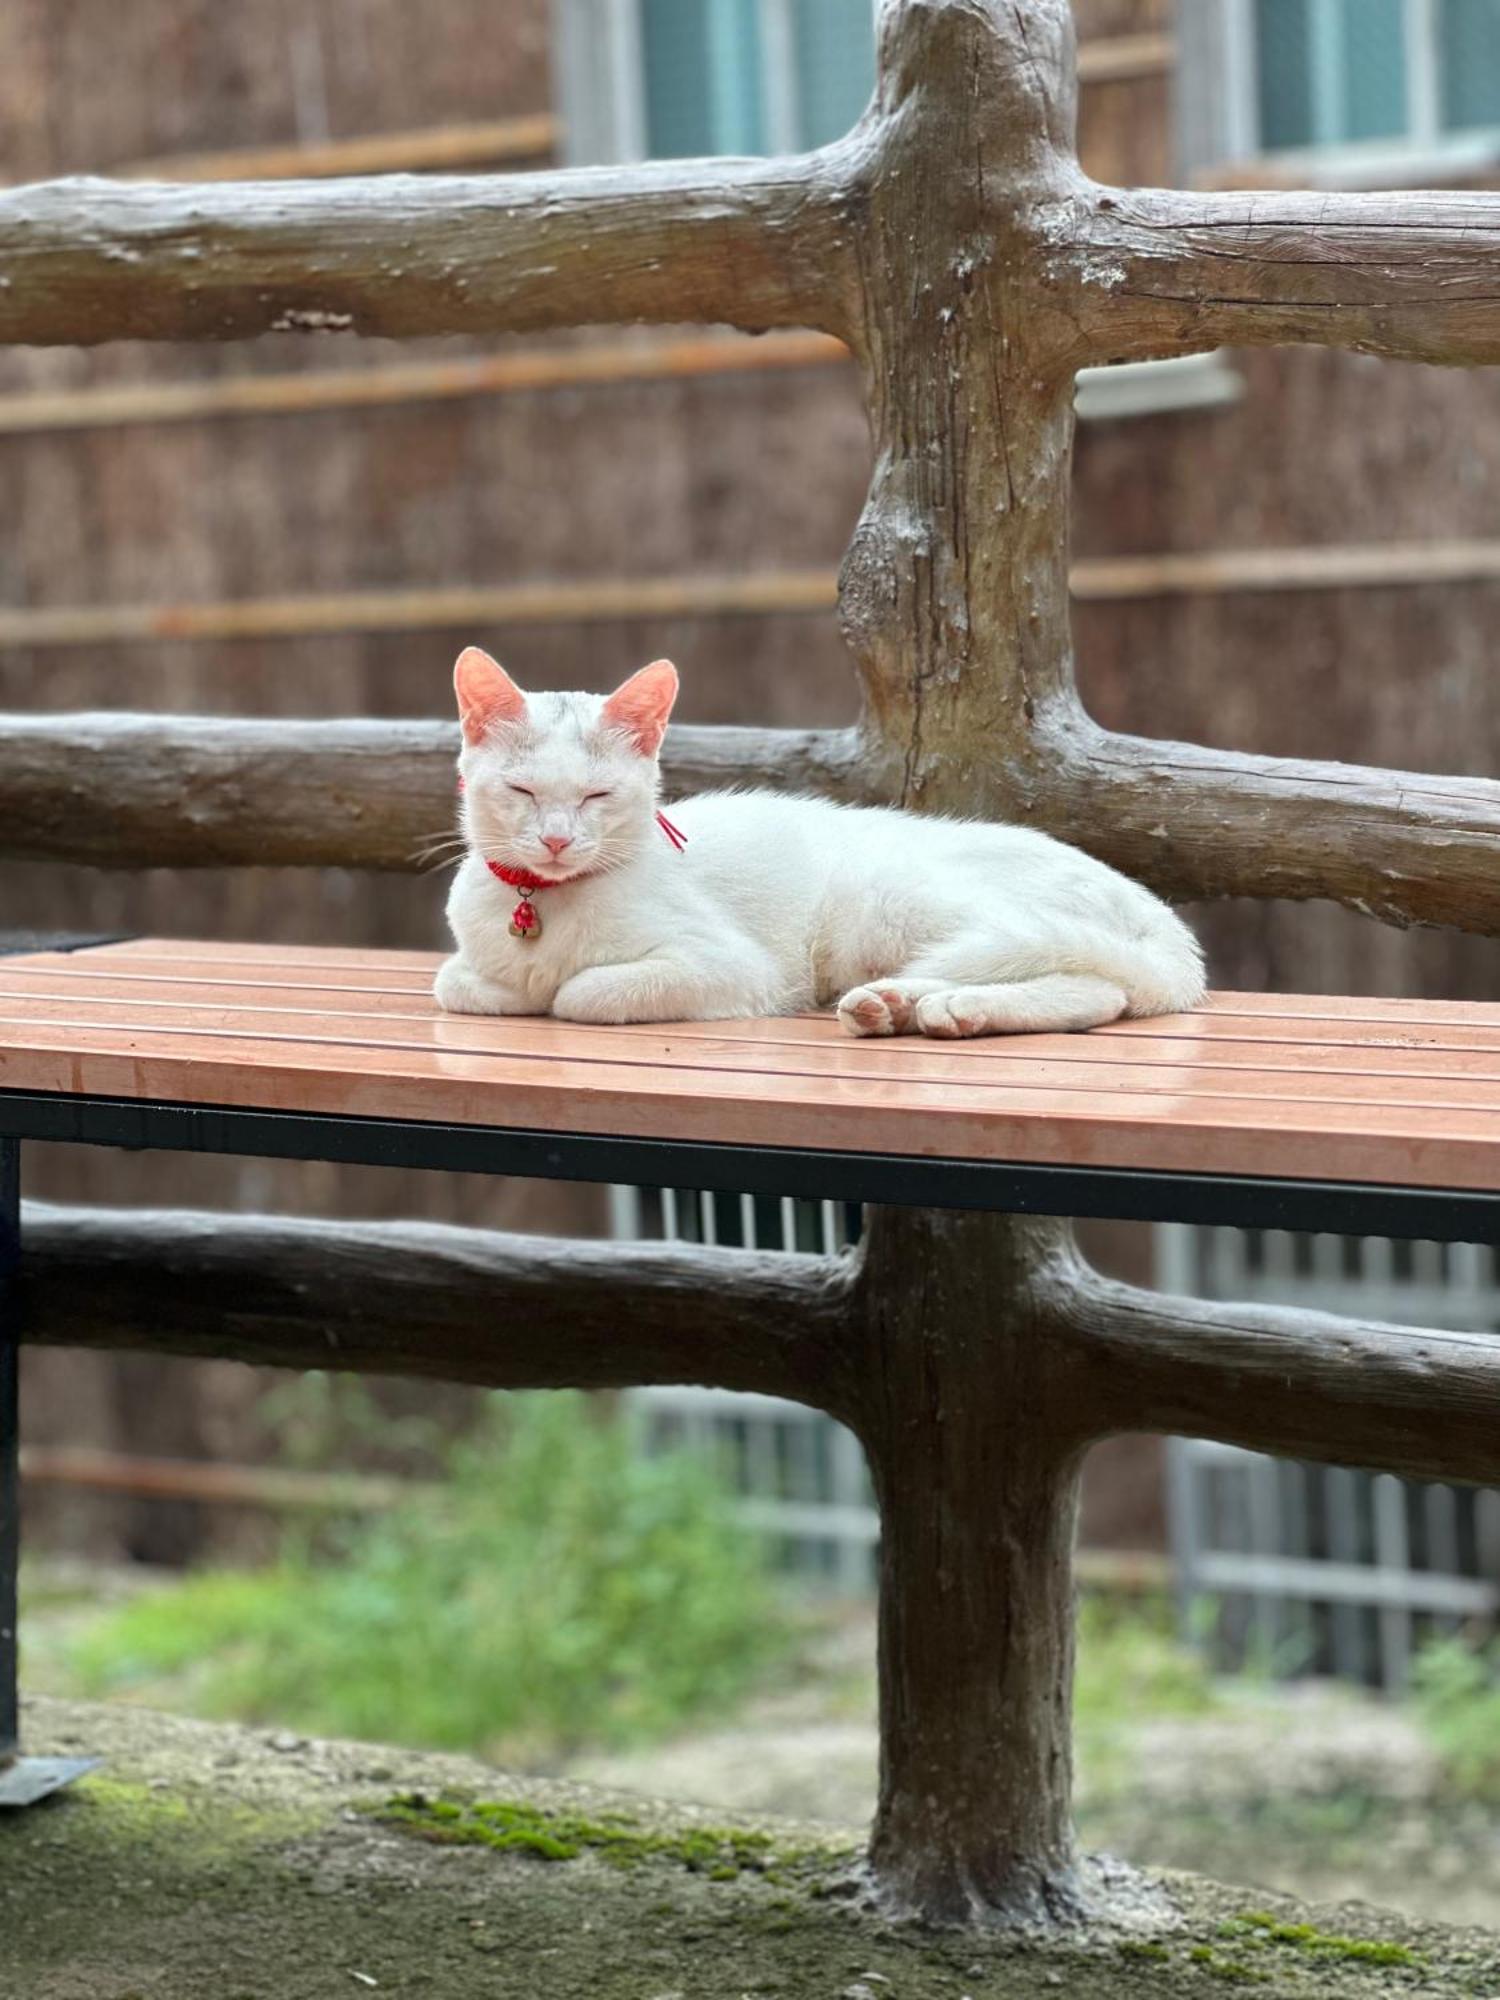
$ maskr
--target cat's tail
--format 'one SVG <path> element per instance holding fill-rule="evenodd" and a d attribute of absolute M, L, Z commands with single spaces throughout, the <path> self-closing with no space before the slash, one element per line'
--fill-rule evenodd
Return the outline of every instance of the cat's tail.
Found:
<path fill-rule="evenodd" d="M 1189 1011 L 1201 1006 L 1206 992 L 1206 975 L 1203 951 L 1195 935 L 1170 909 L 1159 905 L 1150 911 L 1151 921 L 1132 938 L 1128 950 L 1117 955 L 1117 963 L 1106 967 L 1111 977 L 1118 977 L 1127 994 L 1127 1013 L 1135 1019 Z"/>

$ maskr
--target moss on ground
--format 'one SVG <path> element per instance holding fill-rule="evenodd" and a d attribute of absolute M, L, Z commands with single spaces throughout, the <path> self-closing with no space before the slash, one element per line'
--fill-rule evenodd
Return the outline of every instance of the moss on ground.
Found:
<path fill-rule="evenodd" d="M 557 1811 L 520 1799 L 488 1800 L 447 1796 L 433 1799 L 420 1792 L 400 1795 L 372 1809 L 374 1818 L 437 1844 L 482 1846 L 498 1852 L 520 1852 L 543 1860 L 568 1861 L 590 1852 L 612 1868 L 628 1868 L 652 1861 L 667 1862 L 714 1881 L 736 1880 L 744 1873 L 781 1886 L 801 1885 L 813 1893 L 827 1893 L 833 1871 L 847 1869 L 858 1856 L 857 1843 L 777 1838 L 762 1829 L 711 1824 L 653 1828 L 634 1814 L 613 1811 L 597 1816 Z"/>
<path fill-rule="evenodd" d="M 1500 1938 L 1437 1930 L 1350 1910 L 1318 1914 L 1180 1877 L 1169 1884 L 1181 1921 L 1151 1933 L 1083 1932 L 1049 1942 L 883 1924 L 843 1895 L 846 1849 L 803 1828 L 723 1825 L 712 1815 L 652 1808 L 563 1786 L 506 1784 L 468 1761 L 216 1728 L 125 1710 L 35 1704 L 27 1728 L 37 1749 L 100 1749 L 110 1758 L 105 1774 L 36 1810 L 0 1820 L 0 2000 L 347 2000 L 358 1991 L 441 2000 L 879 2000 L 1127 2000 L 1201 1996 L 1241 1984 L 1283 1996 L 1500 1995 Z"/>

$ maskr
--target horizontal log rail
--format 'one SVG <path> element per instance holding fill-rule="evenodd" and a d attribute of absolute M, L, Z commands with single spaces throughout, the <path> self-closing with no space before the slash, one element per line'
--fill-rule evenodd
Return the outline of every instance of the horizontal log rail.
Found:
<path fill-rule="evenodd" d="M 1181 901 L 1230 895 L 1329 898 L 1395 923 L 1444 924 L 1484 932 L 1500 928 L 1500 783 L 1209 750 L 1102 731 L 1074 704 L 1060 703 L 1040 715 L 1033 758 L 1012 766 L 1008 809 L 1015 818 L 1056 831 Z M 0 715 L 0 856 L 105 867 L 299 865 L 405 871 L 423 868 L 436 840 L 452 828 L 457 725 L 422 721 L 232 720 L 105 713 L 60 716 Z M 874 804 L 899 796 L 900 774 L 858 730 L 788 730 L 681 726 L 669 731 L 663 763 L 670 793 L 757 783 Z"/>
<path fill-rule="evenodd" d="M 857 196 L 840 164 L 853 145 L 794 160 L 656 162 L 624 167 L 524 174 L 138 185 L 92 177 L 37 184 L 0 193 L 0 342 L 67 346 L 122 339 L 236 339 L 269 332 L 349 332 L 386 337 L 513 332 L 603 324 L 732 324 L 748 331 L 800 326 L 843 336 L 854 322 L 858 275 L 849 211 Z"/>
<path fill-rule="evenodd" d="M 25 1211 L 19 1304 L 29 1345 L 92 1345 L 303 1369 L 311 1367 L 469 1383 L 481 1387 L 610 1389 L 703 1382 L 848 1410 L 855 1400 L 844 1336 L 851 1268 L 845 1260 L 656 1243 L 622 1244 L 500 1234 L 433 1224 L 316 1222 L 204 1213 L 35 1207 Z"/>
<path fill-rule="evenodd" d="M 723 322 L 750 330 L 807 325 L 853 340 L 859 323 L 855 221 L 872 164 L 867 131 L 799 159 L 746 163 L 694 161 L 528 175 L 164 185 L 78 178 L 0 193 L 0 342 L 89 345 L 105 339 L 230 339 L 271 331 L 352 331 L 386 336 L 523 331 L 568 325 Z M 1500 194 L 1113 190 L 1072 175 L 1028 218 L 1024 248 L 1049 366 L 1069 368 L 1190 353 L 1218 346 L 1314 342 L 1407 360 L 1468 365 L 1500 359 L 1500 302 L 1490 282 L 1500 235 Z"/>
<path fill-rule="evenodd" d="M 516 1236 L 424 1223 L 339 1224 L 185 1211 L 74 1209 L 28 1202 L 23 1209 L 19 1304 L 29 1345 L 100 1348 L 228 1359 L 252 1365 L 424 1377 L 491 1387 L 621 1388 L 700 1381 L 776 1395 L 826 1391 L 849 1310 L 851 1266 L 834 1259 L 662 1244 L 631 1245 Z M 815 1343 L 823 1358 L 804 1374 Z M 223 1304 L 205 1316 L 205 1297 Z"/>
<path fill-rule="evenodd" d="M 1049 228 L 1040 231 L 1047 285 L 1059 290 L 1075 320 L 1077 362 L 1156 358 L 1219 346 L 1307 342 L 1407 361 L 1473 366 L 1500 361 L 1500 295 L 1491 281 L 1500 240 L 1500 193 L 1485 191 L 1378 192 L 1243 190 L 1123 190 L 1100 187 L 1079 177 L 1064 200 L 1069 249 L 1054 259 L 1045 250 Z"/>
<path fill-rule="evenodd" d="M 0 717 L 0 855 L 104 867 L 306 865 L 405 871 L 423 867 L 436 839 L 453 829 L 457 724 L 420 721 L 239 721 L 106 714 Z M 671 731 L 664 759 L 665 778 L 673 794 L 751 781 L 847 798 L 868 797 L 871 783 L 855 732 L 683 727 Z"/>
<path fill-rule="evenodd" d="M 1409 1328 L 1290 1308 L 1259 1307 L 1171 1297 L 1113 1283 L 1087 1272 L 1059 1292 L 1062 1314 L 1083 1341 L 1102 1408 L 1118 1395 L 1125 1410 L 1150 1410 L 1150 1428 L 1323 1464 L 1377 1468 L 1417 1480 L 1483 1485 L 1500 1484 L 1500 1338 Z"/>
<path fill-rule="evenodd" d="M 381 407 L 561 389 L 733 375 L 844 364 L 851 358 L 843 343 L 822 334 L 789 332 L 739 340 L 714 335 L 650 342 L 611 342 L 561 349 L 371 367 L 237 376 L 227 379 L 109 385 L 62 391 L 35 390 L 0 396 L 0 436 L 34 432 Z"/>
<path fill-rule="evenodd" d="M 497 120 L 458 122 L 427 128 L 322 141 L 158 156 L 133 162 L 113 170 L 113 177 L 137 181 L 182 182 L 260 181 L 445 170 L 543 158 L 555 153 L 561 137 L 560 121 L 548 112 Z"/>
<path fill-rule="evenodd" d="M 655 578 L 586 579 L 529 584 L 395 589 L 163 604 L 99 604 L 0 610 L 0 648 L 33 649 L 177 641 L 225 641 L 496 626 L 525 626 L 661 618 L 803 615 L 831 611 L 838 601 L 838 572 L 831 568 Z M 1500 582 L 1500 541 L 1475 540 L 1227 550 L 1080 559 L 1069 579 L 1074 600 L 1096 604 L 1162 598 L 1349 590 L 1381 590 Z"/>
<path fill-rule="evenodd" d="M 1440 776 L 1225 751 L 1104 731 L 1071 699 L 1042 709 L 1030 756 L 1012 766 L 1015 808 L 1033 823 L 1085 847 L 1177 901 L 1237 896 L 1327 899 L 1395 925 L 1442 925 L 1488 935 L 1500 930 L 1500 786 L 1491 779 Z"/>
<path fill-rule="evenodd" d="M 872 1418 L 867 1317 L 879 1318 L 883 1251 L 828 1257 L 671 1244 L 537 1238 L 425 1223 L 336 1223 L 184 1211 L 73 1209 L 28 1203 L 23 1213 L 21 1300 L 28 1342 L 466 1382 L 498 1388 L 613 1388 L 703 1381 L 815 1404 L 867 1434 Z M 1092 1441 L 1131 1431 L 1180 1433 L 1339 1466 L 1377 1465 L 1416 1479 L 1500 1485 L 1500 1339 L 1271 1307 L 1228 1305 L 1164 1295 L 1100 1277 L 1054 1224 L 1030 1224 L 1022 1260 L 1027 1312 L 1056 1347 L 1077 1438 Z M 320 1504 L 338 1493 L 286 1486 L 291 1504 Z M 222 1467 L 204 1479 L 204 1497 L 242 1498 L 249 1488 L 210 1490 Z M 85 1457 L 77 1467 L 86 1484 L 111 1468 Z M 974 1233 L 974 1218 L 948 1218 L 943 1226 Z M 223 1302 L 205 1317 L 204 1298 Z"/>

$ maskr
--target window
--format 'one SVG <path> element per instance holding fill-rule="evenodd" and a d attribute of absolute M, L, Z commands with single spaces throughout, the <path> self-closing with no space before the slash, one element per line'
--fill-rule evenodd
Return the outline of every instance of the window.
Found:
<path fill-rule="evenodd" d="M 1227 131 L 1220 138 L 1226 155 L 1334 153 L 1356 165 L 1361 157 L 1483 153 L 1500 141 L 1500 0 L 1224 0 Z"/>
<path fill-rule="evenodd" d="M 811 149 L 838 138 L 858 121 L 874 88 L 876 0 L 553 0 L 555 67 L 569 162 L 576 165 L 722 154 L 776 154 Z M 1209 409 L 1237 399 L 1243 387 L 1236 372 L 1218 354 L 1084 371 L 1078 409 L 1084 418 L 1132 417 L 1165 411 Z"/>
<path fill-rule="evenodd" d="M 874 0 L 558 0 L 563 108 L 572 159 L 579 163 L 637 158 L 796 152 L 820 146 L 850 130 L 862 113 L 872 91 L 875 65 Z"/>

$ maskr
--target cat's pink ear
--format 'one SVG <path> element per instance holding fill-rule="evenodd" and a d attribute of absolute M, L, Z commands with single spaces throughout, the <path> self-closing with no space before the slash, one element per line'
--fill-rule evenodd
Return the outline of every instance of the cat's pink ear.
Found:
<path fill-rule="evenodd" d="M 678 674 L 672 663 L 664 658 L 642 668 L 610 696 L 604 705 L 603 718 L 608 725 L 628 735 L 641 756 L 654 756 L 660 746 L 679 688 Z"/>
<path fill-rule="evenodd" d="M 478 745 L 493 727 L 523 720 L 526 713 L 526 697 L 501 666 L 480 648 L 470 647 L 461 652 L 455 667 L 454 683 L 464 737 L 470 745 Z"/>

